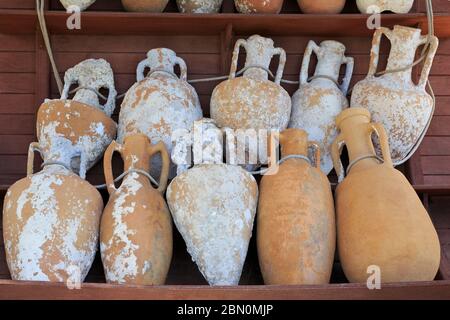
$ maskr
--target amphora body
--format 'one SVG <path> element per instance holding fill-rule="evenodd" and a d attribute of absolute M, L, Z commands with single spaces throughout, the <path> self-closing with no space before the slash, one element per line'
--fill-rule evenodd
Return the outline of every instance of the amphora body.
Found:
<path fill-rule="evenodd" d="M 366 78 L 355 85 L 351 99 L 351 106 L 368 108 L 374 121 L 383 124 L 388 134 L 392 158 L 395 166 L 404 163 L 414 154 L 421 142 L 430 124 L 433 113 L 433 99 L 426 91 L 426 87 L 433 60 L 438 46 L 438 39 L 434 36 L 430 38 L 421 35 L 421 30 L 402 26 L 395 26 L 393 30 L 382 28 L 377 30 L 374 35 L 369 72 Z M 383 34 L 391 41 L 391 49 L 388 60 L 387 71 L 408 68 L 403 71 L 388 73 L 378 77 L 376 75 L 380 51 L 380 42 Z M 411 77 L 412 71 L 411 65 L 414 61 L 417 48 L 431 40 L 430 48 L 424 60 L 424 64 L 418 84 L 414 84 Z M 380 149 L 377 143 L 376 148 Z"/>
<path fill-rule="evenodd" d="M 152 146 L 147 136 L 140 134 L 128 136 L 123 145 L 113 142 L 105 153 L 104 164 L 106 181 L 110 195 L 110 199 L 104 211 L 101 224 L 100 247 L 106 278 L 109 283 L 147 285 L 163 285 L 169 270 L 172 254 L 172 224 L 170 214 L 162 194 L 166 190 L 170 159 L 163 142 Z M 153 187 L 149 178 L 145 173 L 149 172 L 150 158 L 157 153 L 161 153 L 164 164 L 159 189 Z M 114 185 L 111 166 L 112 155 L 116 151 L 121 153 L 125 169 L 128 173 L 117 190 Z"/>
<path fill-rule="evenodd" d="M 137 83 L 130 88 L 122 104 L 119 120 L 118 142 L 122 144 L 126 136 L 138 133 L 146 134 L 153 143 L 164 142 L 169 153 L 172 149 L 172 136 L 177 130 L 188 131 L 192 129 L 193 122 L 202 118 L 202 111 L 197 93 L 193 87 L 187 83 L 187 68 L 185 62 L 171 50 L 165 48 L 149 50 L 147 59 L 138 64 L 137 73 Z M 161 157 L 157 156 L 152 159 L 151 174 L 156 177 L 160 175 L 161 167 Z M 177 64 L 182 72 L 179 79 L 174 73 L 174 68 Z M 151 69 L 148 75 L 143 74 L 147 68 Z M 174 176 L 175 170 L 173 166 L 170 176 Z"/>
<path fill-rule="evenodd" d="M 346 96 L 353 72 L 354 62 L 353 58 L 345 57 L 345 46 L 339 42 L 333 41 L 323 41 L 319 47 L 315 42 L 310 41 L 305 52 L 300 77 L 300 87 L 293 96 L 292 101 L 292 112 L 289 127 L 301 129 L 305 130 L 308 134 L 310 139 L 317 142 L 321 147 L 321 168 L 327 176 L 333 168 L 331 153 L 331 146 L 337 135 L 337 131 L 335 123 L 335 118 L 344 109 L 348 107 L 348 102 Z M 318 63 L 313 77 L 309 81 L 308 72 L 312 52 L 316 54 L 318 58 Z M 342 84 L 338 84 L 339 74 L 342 63 L 346 65 L 346 73 Z"/>
<path fill-rule="evenodd" d="M 387 135 L 382 125 L 370 122 L 370 114 L 365 108 L 351 108 L 344 111 L 337 119 L 337 124 L 341 133 L 333 146 L 333 157 L 336 170 L 342 180 L 336 191 L 337 233 L 339 257 L 347 279 L 351 282 L 366 283 L 369 272 L 379 271 L 382 283 L 412 281 L 432 281 L 438 271 L 440 260 L 440 246 L 437 233 L 427 212 L 413 188 L 403 174 L 394 168 L 390 155 Z M 344 173 L 340 159 L 340 150 L 345 144 L 349 153 L 350 163 L 347 177 L 342 181 Z M 380 142 L 383 158 L 376 156 L 371 137 L 375 133 Z"/>
<path fill-rule="evenodd" d="M 272 39 L 255 35 L 246 40 L 241 39 L 236 42 L 232 61 L 232 65 L 229 80 L 223 82 L 214 89 L 211 99 L 211 115 L 220 128 L 229 128 L 235 130 L 245 130 L 252 129 L 257 132 L 261 130 L 283 130 L 287 128 L 291 111 L 291 100 L 289 94 L 280 85 L 286 60 L 286 52 L 280 48 L 274 48 L 274 43 Z M 247 55 L 245 66 L 246 70 L 241 78 L 236 76 L 240 47 L 245 48 Z M 268 68 L 274 55 L 280 55 L 280 61 L 274 83 L 268 79 Z M 263 150 L 260 155 L 260 163 L 265 163 L 267 159 L 267 150 Z"/>
<path fill-rule="evenodd" d="M 241 167 L 222 163 L 222 142 L 220 137 L 221 133 L 209 120 L 198 121 L 197 126 L 204 129 L 204 138 L 194 146 L 194 160 L 197 164 L 193 167 L 179 174 L 171 183 L 167 192 L 167 200 L 175 223 L 186 243 L 188 251 L 198 266 L 201 272 L 210 285 L 238 285 L 247 253 L 249 243 L 252 233 L 254 219 L 256 212 L 258 189 L 255 179 Z M 177 156 L 185 157 L 186 152 L 172 154 L 174 161 L 180 162 Z"/>
<path fill-rule="evenodd" d="M 329 283 L 334 260 L 336 240 L 335 213 L 331 187 L 327 177 L 320 171 L 320 154 L 319 147 L 313 143 L 308 143 L 308 137 L 305 131 L 297 129 L 288 129 L 280 134 L 280 139 L 282 158 L 288 159 L 280 165 L 276 174 L 268 174 L 263 177 L 260 186 L 260 193 L 257 222 L 257 240 L 259 261 L 264 281 L 267 285 L 304 285 L 325 284 Z M 310 145 L 316 150 L 314 167 L 308 157 L 308 149 Z"/>

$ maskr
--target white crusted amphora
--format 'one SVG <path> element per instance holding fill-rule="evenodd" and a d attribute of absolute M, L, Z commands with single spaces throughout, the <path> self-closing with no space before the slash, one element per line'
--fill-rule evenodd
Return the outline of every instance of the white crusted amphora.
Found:
<path fill-rule="evenodd" d="M 95 3 L 96 0 L 60 0 L 61 4 L 67 9 L 68 9 L 72 6 L 75 6 L 80 8 L 80 11 L 84 11 L 85 10 L 94 3 Z"/>
<path fill-rule="evenodd" d="M 324 41 L 318 46 L 314 41 L 310 41 L 307 47 L 304 55 L 300 77 L 300 87 L 292 97 L 292 112 L 289 127 L 301 129 L 305 130 L 312 141 L 316 141 L 321 147 L 321 168 L 324 173 L 328 175 L 333 168 L 333 164 L 331 154 L 331 146 L 338 134 L 335 121 L 336 116 L 340 114 L 342 110 L 348 107 L 348 101 L 346 97 L 353 71 L 354 63 L 353 58 L 345 57 L 345 46 L 338 41 Z M 309 81 L 308 72 L 312 52 L 317 55 L 318 61 L 314 75 Z M 340 69 L 342 64 L 346 64 L 346 72 L 342 84 L 338 84 Z"/>
<path fill-rule="evenodd" d="M 374 122 L 382 123 L 388 133 L 390 148 L 394 165 L 398 165 L 404 163 L 414 154 L 421 142 L 429 126 L 433 111 L 433 99 L 426 91 L 426 87 L 433 60 L 437 50 L 439 42 L 437 37 L 421 36 L 421 30 L 402 26 L 395 26 L 393 30 L 386 28 L 377 29 L 374 36 L 369 69 L 367 77 L 355 85 L 351 99 L 351 107 L 360 107 L 367 108 L 370 112 Z M 412 81 L 412 66 L 403 71 L 388 73 L 381 76 L 376 75 L 380 51 L 380 42 L 383 34 L 391 41 L 391 49 L 388 60 L 387 71 L 401 69 L 412 65 L 416 55 L 417 48 L 426 43 L 429 39 L 431 44 L 424 61 L 418 85 Z M 375 147 L 380 150 L 378 142 Z"/>
<path fill-rule="evenodd" d="M 103 265 L 107 282 L 118 284 L 153 285 L 163 285 L 169 270 L 172 254 L 172 224 L 171 217 L 163 196 L 166 188 L 169 170 L 170 158 L 163 142 L 153 145 L 146 135 L 139 134 L 126 137 L 124 145 L 113 142 L 105 153 L 104 159 L 105 177 L 110 197 L 103 213 L 101 223 L 100 246 Z M 153 187 L 149 178 L 146 174 L 149 170 L 150 158 L 157 153 L 161 153 L 164 165 L 161 179 L 158 190 Z M 128 172 L 119 188 L 115 188 L 112 170 L 112 157 L 114 152 L 120 152 L 124 161 L 124 168 Z"/>
<path fill-rule="evenodd" d="M 61 99 L 46 100 L 39 109 L 37 117 L 37 134 L 40 150 L 45 161 L 66 161 L 71 158 L 70 168 L 84 178 L 86 171 L 98 162 L 107 147 L 116 136 L 117 125 L 110 117 L 115 107 L 115 101 L 117 93 L 114 86 L 113 72 L 108 62 L 102 59 L 97 60 L 89 59 L 66 71 L 64 88 Z M 101 105 L 97 93 L 102 87 L 109 90 L 108 100 L 105 105 Z M 79 85 L 78 90 L 72 100 L 68 99 L 70 87 L 75 83 Z"/>
<path fill-rule="evenodd" d="M 229 79 L 218 85 L 214 90 L 211 99 L 211 115 L 220 128 L 229 128 L 235 130 L 243 129 L 266 130 L 276 130 L 281 131 L 287 128 L 291 111 L 291 99 L 287 91 L 280 86 L 286 60 L 286 52 L 281 48 L 274 48 L 274 43 L 272 39 L 262 37 L 258 35 L 253 35 L 247 40 L 241 39 L 237 41 L 235 45 Z M 235 77 L 238 64 L 239 52 L 241 47 L 245 48 L 247 55 L 243 77 Z M 280 60 L 274 83 L 268 79 L 268 71 L 272 58 L 276 55 L 280 55 Z M 260 156 L 260 163 L 267 163 L 267 152 L 263 152 Z"/>
<path fill-rule="evenodd" d="M 160 48 L 149 51 L 146 59 L 139 64 L 137 70 L 137 83 L 130 88 L 122 104 L 119 120 L 118 142 L 122 144 L 126 136 L 138 133 L 146 134 L 153 143 L 164 142 L 170 154 L 172 148 L 172 135 L 179 130 L 192 131 L 193 122 L 202 118 L 202 111 L 199 99 L 195 90 L 187 81 L 187 68 L 184 60 L 176 56 L 175 52 L 169 49 Z M 152 159 L 151 172 L 152 176 L 159 176 L 161 169 L 161 157 L 157 156 Z M 181 74 L 178 78 L 174 73 L 174 68 L 177 64 L 180 68 Z M 170 177 L 175 176 L 175 168 L 172 164 Z M 149 67 L 150 71 L 145 77 L 144 71 Z"/>
<path fill-rule="evenodd" d="M 61 158 L 58 163 L 48 165 L 40 172 L 33 174 L 33 152 L 40 149 L 38 143 L 34 143 L 30 146 L 28 162 L 28 176 L 12 185 L 8 190 L 4 201 L 3 216 L 3 233 L 7 262 L 13 280 L 62 282 L 71 283 L 75 286 L 84 280 L 94 260 L 97 248 L 100 218 L 103 208 L 103 201 L 99 192 L 91 185 L 70 170 L 70 157 Z"/>
<path fill-rule="evenodd" d="M 379 12 L 390 11 L 400 14 L 404 14 L 410 12 L 414 3 L 414 0 L 356 0 L 357 6 L 361 13 L 368 13 L 366 14 Z"/>
<path fill-rule="evenodd" d="M 258 193 L 257 184 L 253 176 L 238 166 L 229 165 L 222 163 L 222 140 L 221 133 L 209 119 L 197 123 L 194 135 L 194 156 L 195 166 L 177 176 L 170 185 L 167 192 L 167 201 L 175 223 L 186 243 L 188 251 L 198 266 L 201 272 L 210 285 L 237 285 L 240 279 L 252 232 L 257 203 Z M 174 152 L 172 157 L 175 162 L 185 165 L 187 152 Z M 202 131 L 200 141 L 197 129 Z M 184 148 L 178 148 L 175 150 L 180 151 Z"/>
<path fill-rule="evenodd" d="M 177 0 L 177 5 L 181 13 L 217 13 L 219 12 L 223 2 L 223 0 Z"/>

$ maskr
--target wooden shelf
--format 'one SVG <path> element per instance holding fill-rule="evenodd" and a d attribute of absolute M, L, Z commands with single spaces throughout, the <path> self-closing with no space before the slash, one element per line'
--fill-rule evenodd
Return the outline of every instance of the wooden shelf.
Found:
<path fill-rule="evenodd" d="M 97 54 L 106 55 L 117 70 L 116 76 L 117 83 L 124 91 L 135 78 L 134 71 L 122 66 L 135 64 L 145 50 L 153 47 L 174 45 L 188 59 L 191 70 L 197 70 L 197 75 L 218 75 L 228 73 L 232 47 L 236 36 L 243 37 L 256 33 L 266 36 L 279 36 L 290 55 L 290 70 L 299 71 L 299 65 L 294 63 L 303 53 L 305 41 L 315 37 L 344 37 L 351 54 L 355 55 L 358 68 L 355 78 L 365 76 L 372 33 L 366 26 L 367 16 L 355 13 L 335 15 L 306 15 L 287 10 L 285 14 L 275 15 L 246 15 L 234 13 L 233 5 L 226 13 L 209 15 L 193 15 L 170 12 L 160 14 L 134 13 L 119 11 L 89 11 L 82 13 L 81 30 L 69 30 L 66 26 L 68 15 L 63 11 L 58 11 L 59 1 L 50 1 L 52 10 L 46 12 L 47 25 L 52 38 L 55 54 L 60 66 L 73 65 L 74 61 Z M 419 168 L 421 179 L 412 178 L 416 192 L 422 195 L 437 226 L 442 245 L 442 261 L 438 280 L 432 282 L 384 284 L 382 290 L 368 290 L 364 284 L 348 284 L 338 262 L 333 270 L 333 284 L 324 286 L 264 286 L 259 270 L 255 238 L 251 242 L 242 281 L 243 286 L 225 288 L 200 285 L 206 283 L 186 250 L 184 241 L 178 232 L 174 230 L 174 256 L 167 286 L 155 287 L 117 286 L 96 282 L 104 282 L 103 270 L 98 255 L 86 282 L 80 290 L 70 290 L 63 284 L 35 282 L 23 282 L 8 280 L 9 274 L 4 256 L 4 246 L 0 245 L 0 280 L 0 299 L 248 299 L 450 299 L 450 260 L 446 259 L 450 246 L 450 221 L 447 214 L 448 202 L 442 196 L 428 204 L 428 195 L 450 195 L 450 179 L 432 180 L 439 185 L 423 180 L 420 155 L 414 162 Z M 36 13 L 33 9 L 20 10 L 0 9 L 0 34 L 5 34 L 6 52 L 3 56 L 3 84 L 23 81 L 24 86 L 10 86 L 10 100 L 3 101 L 3 106 L 16 113 L 3 117 L 4 134 L 14 137 L 14 149 L 10 144 L 3 148 L 3 159 L 8 176 L 0 184 L 0 206 L 10 182 L 23 176 L 24 161 L 29 141 L 21 136 L 34 134 L 35 119 L 30 115 L 43 99 L 52 95 L 51 72 L 46 51 L 42 43 Z M 423 28 L 423 33 L 427 32 L 426 15 L 422 13 L 405 14 L 382 14 L 382 26 L 391 27 L 397 24 Z M 442 109 L 449 95 L 444 82 L 435 84 L 440 92 L 440 113 L 439 129 L 435 135 L 447 137 L 447 133 Z M 435 32 L 441 38 L 450 38 L 450 14 L 435 14 Z M 93 10 L 121 10 L 120 6 L 113 7 L 110 0 L 99 0 Z M 205 101 L 209 101 L 210 88 L 199 87 Z M 26 105 L 29 114 L 21 114 L 14 108 L 18 105 Z M 444 47 L 440 63 L 445 66 L 448 49 L 448 44 Z M 446 68 L 439 67 L 434 80 L 443 78 Z M 16 67 L 26 59 L 33 61 L 21 68 Z M 428 175 L 439 175 L 442 171 L 426 171 Z M 101 53 L 97 52 L 97 42 L 102 42 Z M 20 121 L 26 124 L 23 129 L 16 125 Z M 441 151 L 447 145 L 441 142 Z M 298 37 L 285 39 L 286 35 Z M 102 190 L 102 195 L 107 198 L 106 192 Z M 75 35 L 90 35 L 79 38 Z"/>
<path fill-rule="evenodd" d="M 150 34 L 160 35 L 169 34 L 185 34 L 206 35 L 219 34 L 231 26 L 236 35 L 244 34 L 260 33 L 266 35 L 302 35 L 317 36 L 321 35 L 334 36 L 369 36 L 374 32 L 366 27 L 367 15 L 357 14 L 323 15 L 290 14 L 270 15 L 252 15 L 225 13 L 221 14 L 200 15 L 173 13 L 154 14 L 150 13 L 110 12 L 85 12 L 81 15 L 81 30 L 69 30 L 66 26 L 68 15 L 61 11 L 47 11 L 45 15 L 49 32 L 53 34 L 105 34 L 116 35 L 131 34 L 135 35 Z M 37 21 L 35 10 L 0 10 L 0 33 L 26 34 L 35 32 Z M 414 27 L 421 26 L 426 33 L 426 15 L 421 13 L 411 14 L 382 14 L 382 26 L 391 27 L 397 24 Z M 450 15 L 436 14 L 435 19 L 435 32 L 438 37 L 450 37 Z"/>
<path fill-rule="evenodd" d="M 143 299 L 160 300 L 186 299 L 191 300 L 237 300 L 241 299 L 262 300 L 307 300 L 311 299 L 318 300 L 341 299 L 345 300 L 378 299 L 450 299 L 450 281 L 383 284 L 381 290 L 370 290 L 363 284 L 343 284 L 320 286 L 249 286 L 227 287 L 191 286 L 123 286 L 103 284 L 83 283 L 81 289 L 69 290 L 65 284 L 38 282 L 26 282 L 6 280 L 0 280 L 0 299 L 73 299 L 94 300 L 98 299 L 137 300 Z"/>

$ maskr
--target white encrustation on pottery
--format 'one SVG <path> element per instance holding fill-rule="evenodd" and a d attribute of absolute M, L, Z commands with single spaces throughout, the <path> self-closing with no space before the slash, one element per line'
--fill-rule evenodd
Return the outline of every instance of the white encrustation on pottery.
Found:
<path fill-rule="evenodd" d="M 185 13 L 217 13 L 220 11 L 223 1 L 224 0 L 177 0 L 177 5 L 180 12 Z"/>
<path fill-rule="evenodd" d="M 246 40 L 241 39 L 236 42 L 233 54 L 232 63 L 229 79 L 221 83 L 214 89 L 211 99 L 211 116 L 220 128 L 229 128 L 233 130 L 253 130 L 257 134 L 262 130 L 268 132 L 272 130 L 282 131 L 287 128 L 291 111 L 291 98 L 285 89 L 280 86 L 286 61 L 286 52 L 281 48 L 275 48 L 273 40 L 269 38 L 265 38 L 258 35 L 254 35 Z M 242 77 L 236 77 L 240 48 L 244 48 L 246 52 L 245 72 Z M 274 81 L 270 81 L 268 72 L 271 61 L 276 54 L 280 56 L 278 67 Z M 259 164 L 267 163 L 267 149 L 265 146 L 259 153 Z"/>
<path fill-rule="evenodd" d="M 393 30 L 384 27 L 377 30 L 374 35 L 368 76 L 354 86 L 351 99 L 351 107 L 363 107 L 370 111 L 373 121 L 380 123 L 384 126 L 388 134 L 391 153 L 394 165 L 399 165 L 405 162 L 414 154 L 421 142 L 431 121 L 434 103 L 432 97 L 427 93 L 426 89 L 428 78 L 439 43 L 438 37 L 421 35 L 421 30 L 397 25 Z M 382 35 L 386 36 L 392 44 L 387 65 L 387 73 L 377 77 L 377 70 L 380 53 L 380 44 Z M 412 80 L 412 65 L 415 59 L 417 48 L 430 42 L 430 47 L 426 54 L 418 83 L 416 85 Z M 380 150 L 378 142 L 376 142 L 376 149 Z M 404 69 L 403 71 L 389 72 L 391 70 L 399 70 Z"/>
<path fill-rule="evenodd" d="M 225 285 L 238 285 L 247 253 L 257 207 L 258 187 L 254 177 L 239 166 L 224 164 L 222 160 L 222 153 L 223 149 L 221 131 L 209 120 L 203 120 L 196 123 L 195 130 L 202 130 L 201 134 L 193 132 L 194 166 L 178 175 L 172 182 L 167 191 L 167 201 L 175 223 L 186 243 L 188 251 L 209 284 L 214 286 Z M 188 160 L 188 152 L 177 153 L 172 154 L 173 161 L 185 165 Z M 176 150 L 188 149 L 192 143 L 176 148 Z M 185 144 L 186 140 L 181 141 Z"/>
<path fill-rule="evenodd" d="M 404 14 L 408 13 L 412 8 L 415 0 L 356 0 L 357 6 L 360 12 L 367 14 L 374 13 L 378 12 L 391 11 L 398 14 Z"/>
<path fill-rule="evenodd" d="M 64 8 L 68 9 L 72 6 L 75 6 L 80 8 L 80 11 L 84 11 L 85 10 L 94 3 L 95 3 L 96 0 L 60 0 L 61 4 L 65 7 Z"/>
<path fill-rule="evenodd" d="M 122 144 L 126 136 L 138 133 L 146 134 L 153 143 L 164 142 L 170 154 L 172 149 L 172 136 L 179 131 L 192 131 L 193 122 L 202 118 L 202 111 L 198 95 L 195 90 L 187 81 L 187 67 L 185 61 L 176 55 L 174 51 L 164 48 L 149 50 L 146 59 L 139 64 L 137 70 L 137 82 L 128 91 L 122 104 L 119 119 L 118 142 Z M 159 155 L 152 159 L 151 174 L 155 177 L 159 176 L 161 169 L 161 159 Z M 178 65 L 181 72 L 180 78 L 174 72 L 174 68 Z M 172 164 L 170 177 L 175 175 L 175 168 Z M 150 73 L 144 74 L 148 67 Z"/>
<path fill-rule="evenodd" d="M 322 42 L 319 47 L 314 41 L 310 41 L 306 49 L 303 60 L 300 76 L 300 87 L 292 97 L 292 112 L 289 127 L 305 130 L 308 134 L 310 140 L 315 141 L 321 146 L 321 169 L 327 176 L 333 168 L 333 163 L 331 155 L 331 146 L 338 134 L 335 122 L 335 118 L 340 114 L 342 110 L 348 107 L 348 101 L 346 97 L 348 89 L 352 76 L 354 64 L 354 59 L 350 57 L 345 57 L 345 47 L 342 43 L 335 41 L 330 40 Z M 314 75 L 310 81 L 308 73 L 312 52 L 316 54 L 318 61 Z M 341 66 L 346 64 L 346 70 L 342 85 L 338 83 Z"/>

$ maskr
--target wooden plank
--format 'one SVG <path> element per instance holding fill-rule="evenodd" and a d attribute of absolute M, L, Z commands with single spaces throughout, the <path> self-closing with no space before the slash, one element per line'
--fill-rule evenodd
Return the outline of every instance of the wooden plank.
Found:
<path fill-rule="evenodd" d="M 35 62 L 35 71 L 36 69 L 35 78 L 35 96 L 34 101 L 36 106 L 39 106 L 48 96 L 50 92 L 50 86 L 49 82 L 50 74 L 50 62 L 45 44 L 43 37 L 40 32 L 39 28 L 37 26 L 35 41 L 35 53 L 36 57 Z M 33 123 L 36 123 L 37 113 L 34 118 Z M 45 4 L 48 5 L 48 3 Z"/>
<path fill-rule="evenodd" d="M 26 175 L 27 155 L 0 155 L 0 164 L 1 162 L 0 171 L 0 175 L 8 174 L 9 175 L 17 175 L 23 177 Z"/>
<path fill-rule="evenodd" d="M 26 115 L 4 114 L 0 114 L 0 135 L 27 135 L 34 134 L 35 123 L 34 122 L 34 115 Z"/>
<path fill-rule="evenodd" d="M 423 171 L 425 175 L 450 175 L 450 156 L 422 156 L 421 159 L 423 167 Z"/>
<path fill-rule="evenodd" d="M 0 33 L 17 35 L 32 34 L 34 36 L 37 19 L 35 10 L 16 10 L 0 9 Z"/>
<path fill-rule="evenodd" d="M 450 281 L 441 281 L 418 283 L 384 284 L 381 290 L 369 290 L 365 285 L 359 284 L 332 285 L 322 286 L 251 286 L 229 287 L 185 286 L 144 287 L 140 286 L 119 286 L 103 284 L 83 284 L 81 290 L 69 290 L 64 284 L 29 282 L 22 282 L 4 280 L 0 282 L 0 299 L 84 299 L 88 300 L 107 299 L 129 299 L 133 300 L 148 299 L 154 300 L 185 299 L 194 300 L 198 299 L 209 300 L 213 299 L 220 300 L 238 300 L 242 299 L 263 300 L 340 299 L 429 299 L 450 299 Z"/>
<path fill-rule="evenodd" d="M 52 35 L 53 48 L 55 52 L 68 52 L 72 53 L 79 52 L 86 52 L 95 53 L 99 52 L 120 53 L 144 53 L 153 48 L 164 47 L 169 48 L 175 51 L 179 54 L 187 53 L 191 54 L 200 53 L 220 53 L 220 39 L 216 36 L 200 36 L 183 35 L 185 36 L 173 35 L 164 36 L 152 35 L 139 36 L 133 35 L 122 36 L 112 35 L 104 35 L 100 36 L 94 35 Z"/>
<path fill-rule="evenodd" d="M 450 55 L 437 55 L 434 60 L 433 63 L 432 72 L 431 70 L 432 75 L 449 75 L 450 73 Z"/>
<path fill-rule="evenodd" d="M 35 8 L 35 0 L 19 0 L 21 1 L 13 0 L 0 0 L 0 8 L 5 9 L 31 9 Z"/>
<path fill-rule="evenodd" d="M 34 94 L 4 94 L 0 93 L 0 114 L 9 114 L 13 113 L 16 114 L 34 114 L 37 108 L 34 103 Z"/>
<path fill-rule="evenodd" d="M 437 96 L 436 99 L 436 106 L 435 115 L 450 115 L 450 96 Z"/>
<path fill-rule="evenodd" d="M 34 74 L 30 73 L 0 73 L 0 94 L 9 93 L 17 94 L 21 94 L 34 93 L 35 88 L 34 79 Z"/>
<path fill-rule="evenodd" d="M 421 155 L 426 156 L 446 156 L 450 155 L 450 137 L 436 137 L 429 136 L 425 137 L 423 142 L 421 146 Z"/>
<path fill-rule="evenodd" d="M 35 69 L 35 57 L 34 53 L 28 52 L 13 52 L 15 53 L 7 52 L 0 52 L 0 73 L 34 73 Z"/>
<path fill-rule="evenodd" d="M 418 184 L 422 184 L 424 183 L 422 166 L 421 157 L 421 146 L 419 146 L 419 148 L 416 152 L 408 161 L 406 164 L 407 165 L 408 175 L 410 182 L 414 185 Z"/>
<path fill-rule="evenodd" d="M 0 135 L 0 155 L 26 155 L 28 152 L 28 147 L 30 143 L 36 141 L 35 135 L 33 134 L 31 135 Z"/>
<path fill-rule="evenodd" d="M 434 0 L 433 3 L 433 8 L 434 12 L 450 13 L 450 2 L 447 0 Z M 418 11 L 421 12 L 426 12 L 426 5 L 425 1 L 415 1 L 418 2 Z"/>
<path fill-rule="evenodd" d="M 55 53 L 55 60 L 58 67 L 61 71 L 67 70 L 85 59 L 97 59 L 102 58 L 108 61 L 111 65 L 115 74 L 130 74 L 135 75 L 137 64 L 146 58 L 145 52 L 139 53 L 116 53 L 98 52 L 94 53 L 90 52 L 78 53 Z M 177 55 L 184 59 L 188 67 L 188 74 L 208 74 L 220 74 L 220 54 L 181 54 L 177 53 Z"/>
<path fill-rule="evenodd" d="M 436 228 L 440 230 L 450 230 L 450 199 L 449 194 L 445 196 L 435 196 L 431 198 L 430 205 L 430 215 Z M 440 235 L 441 244 L 443 245 L 450 244 L 450 234 L 442 234 L 442 236 Z"/>
<path fill-rule="evenodd" d="M 443 76 L 441 75 L 439 76 L 431 75 L 429 79 L 434 91 L 435 95 L 438 96 L 449 96 L 450 94 L 450 77 L 447 75 Z"/>
<path fill-rule="evenodd" d="M 0 47 L 0 52 L 21 51 L 34 52 L 34 35 L 19 35 L 1 34 L 0 32 L 0 43 L 2 44 Z"/>
<path fill-rule="evenodd" d="M 430 127 L 427 133 L 428 136 L 450 136 L 450 116 L 434 116 L 431 123 Z"/>
<path fill-rule="evenodd" d="M 450 175 L 425 175 L 424 178 L 424 184 L 429 185 L 450 185 Z"/>
<path fill-rule="evenodd" d="M 441 244 L 442 249 L 441 254 L 440 274 L 443 280 L 450 280 L 450 229 L 439 229 L 438 232 Z"/>

